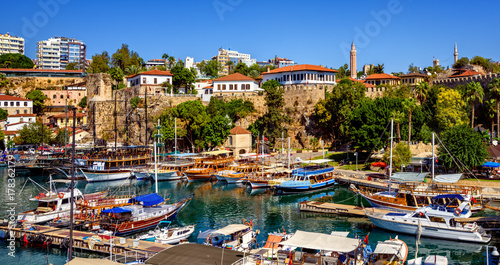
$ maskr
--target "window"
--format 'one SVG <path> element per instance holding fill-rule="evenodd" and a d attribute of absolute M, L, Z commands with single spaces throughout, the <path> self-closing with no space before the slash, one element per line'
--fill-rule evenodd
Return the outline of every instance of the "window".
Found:
<path fill-rule="evenodd" d="M 32 120 L 32 118 L 29 118 L 28 121 L 31 122 Z"/>
<path fill-rule="evenodd" d="M 237 90 L 238 88 L 238 84 L 234 84 L 234 90 Z"/>
<path fill-rule="evenodd" d="M 24 106 L 28 106 L 28 102 L 24 102 Z"/>
<path fill-rule="evenodd" d="M 25 120 L 22 118 L 20 118 L 20 122 L 23 122 Z"/>
<path fill-rule="evenodd" d="M 25 108 L 24 113 L 25 114 L 27 114 L 27 110 Z"/>
<path fill-rule="evenodd" d="M 246 90 L 250 90 L 250 85 L 248 83 L 246 86 Z"/>
<path fill-rule="evenodd" d="M 4 106 L 8 106 L 8 102 L 4 102 Z"/>
<path fill-rule="evenodd" d="M 154 84 L 157 84 L 157 78 L 154 78 Z"/>
<path fill-rule="evenodd" d="M 64 95 L 61 94 L 60 97 L 62 100 L 64 97 Z"/>
<path fill-rule="evenodd" d="M 218 84 L 218 90 L 221 90 L 221 84 Z"/>
<path fill-rule="evenodd" d="M 146 84 L 146 77 L 143 77 L 143 82 L 141 83 Z"/>
<path fill-rule="evenodd" d="M 53 99 L 56 99 L 58 97 L 55 95 L 53 95 Z"/>
<path fill-rule="evenodd" d="M 13 107 L 14 106 L 14 102 L 10 102 L 10 106 Z"/>
<path fill-rule="evenodd" d="M 229 86 L 229 90 L 233 90 L 233 84 L 230 84 Z"/>
<path fill-rule="evenodd" d="M 224 83 L 222 86 L 222 90 L 226 90 L 226 85 Z"/>
<path fill-rule="evenodd" d="M 20 112 L 21 111 L 17 110 L 16 109 L 15 114 L 20 114 Z"/>
<path fill-rule="evenodd" d="M 78 96 L 81 96 L 81 93 L 78 93 Z"/>

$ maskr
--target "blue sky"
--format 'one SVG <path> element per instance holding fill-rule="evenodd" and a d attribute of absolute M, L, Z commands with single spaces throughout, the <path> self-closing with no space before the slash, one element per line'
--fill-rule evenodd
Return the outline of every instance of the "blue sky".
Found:
<path fill-rule="evenodd" d="M 251 0 L 131 1 L 105 1 L 50 0 L 28 1 L 8 1 L 2 4 L 4 10 L 0 27 L 0 32 L 20 36 L 26 39 L 25 54 L 31 58 L 36 58 L 36 42 L 56 36 L 74 37 L 87 43 L 87 58 L 105 50 L 112 54 L 124 43 L 146 60 L 160 57 L 164 53 L 183 59 L 187 56 L 194 57 L 195 61 L 208 59 L 217 54 L 217 50 L 221 47 L 248 53 L 259 61 L 268 60 L 276 55 L 294 60 L 299 63 L 323 65 L 336 68 L 348 62 L 348 47 L 353 40 L 357 43 L 358 72 L 364 64 L 385 64 L 385 72 L 406 71 L 410 63 L 423 67 L 431 65 L 434 56 L 445 66 L 453 64 L 453 44 L 457 41 L 459 56 L 471 57 L 478 55 L 498 61 L 500 57 L 498 46 L 500 36 L 496 19 L 500 5 L 498 1 L 478 2 L 472 5 L 470 1 L 433 1 L 399 0 L 367 1 L 275 1 Z"/>

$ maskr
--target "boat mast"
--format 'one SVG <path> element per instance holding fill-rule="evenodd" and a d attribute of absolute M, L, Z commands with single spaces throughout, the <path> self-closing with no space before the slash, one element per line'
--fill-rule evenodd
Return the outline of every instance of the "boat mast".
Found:
<path fill-rule="evenodd" d="M 290 169 L 290 165 L 291 161 L 290 162 L 291 157 L 290 150 L 290 137 L 288 137 L 288 155 L 287 153 L 288 159 L 288 169 Z"/>
<path fill-rule="evenodd" d="M 435 141 L 435 135 L 436 134 L 432 133 L 432 169 L 431 173 L 432 177 L 432 183 L 434 183 L 435 171 L 435 155 L 434 151 Z"/>
<path fill-rule="evenodd" d="M 157 130 L 157 134 L 156 136 L 155 134 L 154 145 L 154 156 L 155 174 L 155 192 L 158 193 L 158 187 L 157 170 L 157 146 L 156 148 L 157 142 L 157 135 L 160 135 L 159 134 Z M 160 122 L 158 118 L 158 129 L 160 126 Z"/>
<path fill-rule="evenodd" d="M 69 246 L 67 256 L 67 260 L 68 262 L 72 260 L 73 244 L 73 233 L 74 201 L 74 191 L 75 169 L 75 145 L 76 117 L 76 108 L 73 108 L 73 126 L 72 153 L 71 164 L 72 172 L 71 176 L 70 197 L 70 227 L 69 242 Z"/>
<path fill-rule="evenodd" d="M 176 116 L 174 119 L 174 144 L 175 142 L 174 151 L 174 155 L 177 155 L 177 137 L 176 122 Z"/>
<path fill-rule="evenodd" d="M 392 167 L 393 149 L 393 119 L 391 119 L 391 129 L 390 146 L 390 157 L 389 174 L 389 185 L 388 183 L 389 192 L 391 192 L 392 173 Z"/>

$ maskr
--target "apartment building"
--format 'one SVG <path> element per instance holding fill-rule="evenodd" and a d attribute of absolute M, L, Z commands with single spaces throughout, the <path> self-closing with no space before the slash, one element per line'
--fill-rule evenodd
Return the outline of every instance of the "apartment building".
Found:
<path fill-rule="evenodd" d="M 24 38 L 19 37 L 10 35 L 11 34 L 8 33 L 4 34 L 0 34 L 0 55 L 11 53 L 19 53 L 24 55 L 24 44 L 25 46 Z"/>
<path fill-rule="evenodd" d="M 60 37 L 55 37 L 47 40 L 39 41 L 37 44 L 37 56 L 38 66 L 40 69 L 63 70 L 69 63 L 76 62 L 80 69 L 84 69 L 86 64 L 86 45 L 82 41 L 72 38 Z"/>

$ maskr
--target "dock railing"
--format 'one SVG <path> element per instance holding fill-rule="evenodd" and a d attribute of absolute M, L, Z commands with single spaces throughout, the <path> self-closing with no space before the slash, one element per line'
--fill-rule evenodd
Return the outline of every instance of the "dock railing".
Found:
<path fill-rule="evenodd" d="M 121 263 L 126 263 L 136 261 L 144 261 L 148 259 L 153 256 L 154 256 L 155 253 L 151 253 L 143 251 L 139 251 L 135 250 L 136 251 L 126 251 L 119 254 L 115 255 L 113 260 L 116 262 Z"/>

